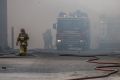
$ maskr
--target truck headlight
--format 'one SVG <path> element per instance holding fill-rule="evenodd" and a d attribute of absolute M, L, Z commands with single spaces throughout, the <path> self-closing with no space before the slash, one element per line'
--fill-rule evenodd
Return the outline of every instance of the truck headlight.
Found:
<path fill-rule="evenodd" d="M 58 43 L 62 42 L 60 41 L 62 40 L 57 40 Z"/>
<path fill-rule="evenodd" d="M 80 40 L 80 43 L 83 43 L 84 41 L 85 40 Z"/>

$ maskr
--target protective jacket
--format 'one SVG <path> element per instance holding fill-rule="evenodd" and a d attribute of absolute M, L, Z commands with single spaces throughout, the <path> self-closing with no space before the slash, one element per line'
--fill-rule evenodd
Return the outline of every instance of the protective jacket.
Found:
<path fill-rule="evenodd" d="M 20 44 L 20 46 L 28 46 L 27 40 L 28 42 L 29 38 L 28 34 L 24 33 L 20 33 L 17 39 L 17 40 Z"/>

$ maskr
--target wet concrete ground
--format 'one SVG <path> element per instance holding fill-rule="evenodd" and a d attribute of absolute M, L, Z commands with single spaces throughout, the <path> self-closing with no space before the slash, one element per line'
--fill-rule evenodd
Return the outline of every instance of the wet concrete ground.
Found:
<path fill-rule="evenodd" d="M 40 57 L 32 57 L 14 58 L 0 58 L 0 80 L 65 80 L 67 79 L 80 77 L 91 76 L 105 74 L 105 72 L 97 71 L 94 70 L 95 67 L 99 65 L 95 64 L 93 64 L 86 62 L 89 58 L 87 57 L 72 57 L 53 55 L 55 56 L 48 55 L 44 55 L 42 54 L 38 56 Z M 95 79 L 90 79 L 93 80 L 120 80 L 120 76 L 119 73 L 117 74 L 115 74 L 107 78 Z M 119 63 L 120 59 L 119 58 L 115 56 L 109 57 L 102 57 L 104 56 L 100 57 L 103 60 L 110 61 L 118 61 Z M 7 68 L 2 68 L 5 67 Z"/>

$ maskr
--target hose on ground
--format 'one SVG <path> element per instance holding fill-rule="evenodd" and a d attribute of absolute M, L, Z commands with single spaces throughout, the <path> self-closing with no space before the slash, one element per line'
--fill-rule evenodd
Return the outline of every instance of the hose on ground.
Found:
<path fill-rule="evenodd" d="M 69 79 L 67 80 L 85 80 L 90 79 L 103 78 L 111 76 L 111 75 L 116 73 L 120 71 L 119 70 L 114 68 L 116 67 L 120 67 L 120 63 L 118 62 L 107 62 L 103 61 L 101 62 L 97 60 L 101 59 L 95 56 L 86 56 L 87 57 L 93 57 L 90 59 L 86 61 L 89 63 L 102 64 L 110 64 L 106 66 L 98 66 L 94 69 L 96 70 L 108 72 L 108 73 L 101 75 L 95 76 L 83 77 L 79 78 Z M 60 55 L 63 56 L 73 56 L 80 57 L 84 57 L 84 56 L 74 55 Z"/>

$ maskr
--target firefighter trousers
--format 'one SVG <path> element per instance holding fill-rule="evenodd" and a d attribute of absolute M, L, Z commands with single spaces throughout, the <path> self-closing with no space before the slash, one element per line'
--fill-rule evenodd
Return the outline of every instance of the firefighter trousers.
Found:
<path fill-rule="evenodd" d="M 27 54 L 27 46 L 22 46 L 21 44 L 20 49 L 20 54 L 18 55 L 22 56 L 26 56 Z"/>

